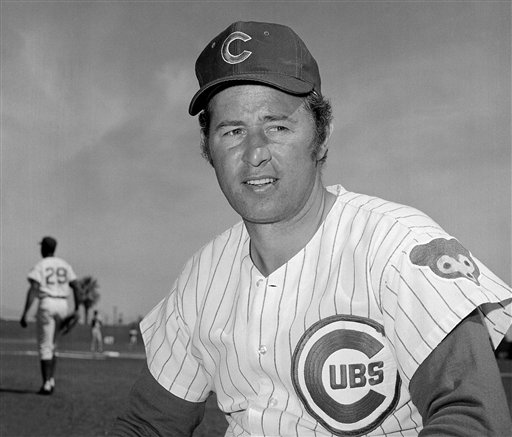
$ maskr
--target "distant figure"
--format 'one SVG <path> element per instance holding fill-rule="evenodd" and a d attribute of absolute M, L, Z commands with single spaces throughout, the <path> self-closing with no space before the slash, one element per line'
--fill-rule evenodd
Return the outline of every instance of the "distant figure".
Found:
<path fill-rule="evenodd" d="M 19 323 L 23 328 L 27 327 L 27 314 L 34 300 L 38 297 L 39 301 L 37 316 L 37 338 L 43 384 L 39 392 L 40 394 L 49 395 L 53 393 L 55 386 L 54 376 L 56 365 L 56 336 L 64 319 L 69 315 L 68 298 L 72 288 L 74 297 L 74 315 L 78 317 L 80 289 L 76 276 L 71 266 L 62 259 L 54 256 L 57 242 L 53 237 L 44 237 L 40 243 L 42 258 L 28 274 L 29 287 L 23 312 Z"/>
<path fill-rule="evenodd" d="M 103 352 L 103 344 L 102 327 L 103 323 L 100 315 L 96 309 L 93 314 L 93 317 L 91 321 L 91 352 Z"/>
<path fill-rule="evenodd" d="M 129 331 L 129 343 L 131 347 L 136 345 L 138 341 L 138 331 L 135 326 L 132 326 Z"/>

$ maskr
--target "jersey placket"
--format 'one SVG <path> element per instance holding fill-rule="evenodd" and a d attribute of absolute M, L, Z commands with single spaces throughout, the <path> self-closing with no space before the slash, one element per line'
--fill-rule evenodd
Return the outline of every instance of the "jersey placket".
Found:
<path fill-rule="evenodd" d="M 258 377 L 258 392 L 256 401 L 249 409 L 249 423 L 251 433 L 274 434 L 278 431 L 276 428 L 268 429 L 272 421 L 267 408 L 276 406 L 278 402 L 275 383 L 279 378 L 275 364 L 276 360 L 274 346 L 278 332 L 279 306 L 282 288 L 277 285 L 281 283 L 282 267 L 266 278 L 258 273 L 253 278 L 255 291 L 252 301 L 249 317 L 250 347 L 255 359 L 255 366 Z"/>

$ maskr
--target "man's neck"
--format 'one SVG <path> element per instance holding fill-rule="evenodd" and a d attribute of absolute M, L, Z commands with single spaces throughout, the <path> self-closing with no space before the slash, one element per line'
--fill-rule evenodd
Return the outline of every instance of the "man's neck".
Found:
<path fill-rule="evenodd" d="M 319 195 L 315 197 L 302 216 L 294 222 L 271 224 L 245 223 L 251 240 L 250 253 L 253 263 L 264 276 L 269 275 L 287 262 L 307 244 L 324 221 L 335 201 L 335 196 L 322 187 Z"/>

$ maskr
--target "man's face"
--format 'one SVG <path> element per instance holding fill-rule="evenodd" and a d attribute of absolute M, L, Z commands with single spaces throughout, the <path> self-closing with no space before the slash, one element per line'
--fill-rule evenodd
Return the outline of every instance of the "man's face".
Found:
<path fill-rule="evenodd" d="M 320 166 L 312 156 L 315 127 L 313 116 L 303 107 L 303 99 L 266 86 L 256 85 L 241 85 L 228 88 L 216 94 L 210 102 L 210 125 L 209 146 L 214 168 L 222 191 L 233 208 L 248 223 L 274 223 L 298 220 L 306 211 L 308 203 L 322 188 L 320 177 Z M 325 152 L 322 148 L 316 159 L 321 159 Z"/>

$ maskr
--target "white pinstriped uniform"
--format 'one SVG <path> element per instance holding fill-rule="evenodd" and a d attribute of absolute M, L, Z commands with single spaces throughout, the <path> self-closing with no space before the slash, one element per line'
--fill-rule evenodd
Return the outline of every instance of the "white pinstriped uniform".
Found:
<path fill-rule="evenodd" d="M 71 289 L 69 283 L 77 279 L 77 277 L 71 266 L 64 260 L 58 257 L 51 256 L 41 259 L 28 273 L 27 277 L 39 283 L 39 302 L 37 314 L 37 335 L 40 359 L 49 360 L 53 358 L 55 347 L 55 333 L 59 323 L 69 314 L 69 307 L 67 298 L 71 295 Z"/>
<path fill-rule="evenodd" d="M 418 210 L 365 195 L 348 192 L 340 186 L 327 188 L 338 197 L 325 221 L 308 244 L 289 261 L 267 277 L 260 274 L 249 257 L 249 236 L 242 222 L 237 224 L 205 246 L 190 259 L 167 297 L 156 306 L 141 323 L 150 371 L 160 384 L 177 396 L 193 402 L 205 400 L 211 391 L 216 392 L 220 408 L 228 415 L 228 436 L 391 435 L 416 435 L 422 427 L 421 417 L 409 398 L 408 385 L 417 367 L 452 329 L 479 305 L 493 342 L 497 346 L 512 321 L 511 289 L 467 252 L 434 254 L 436 248 L 460 246 L 433 221 Z M 364 415 L 358 415 L 354 405 L 363 405 Z M 433 254 L 435 263 L 427 264 Z"/>

